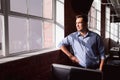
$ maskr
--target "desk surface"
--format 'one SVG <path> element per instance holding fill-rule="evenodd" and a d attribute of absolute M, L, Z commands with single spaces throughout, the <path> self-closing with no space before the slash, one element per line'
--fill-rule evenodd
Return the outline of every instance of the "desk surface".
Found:
<path fill-rule="evenodd" d="M 112 51 L 120 52 L 118 51 L 120 51 L 120 47 L 113 47 L 109 50 Z"/>

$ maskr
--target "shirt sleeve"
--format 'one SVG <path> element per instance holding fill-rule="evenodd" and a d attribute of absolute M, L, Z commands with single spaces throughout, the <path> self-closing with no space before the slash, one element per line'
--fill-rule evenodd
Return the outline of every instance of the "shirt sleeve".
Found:
<path fill-rule="evenodd" d="M 100 36 L 99 35 L 97 40 L 98 42 L 98 49 L 101 59 L 105 59 L 105 50 L 103 42 Z"/>
<path fill-rule="evenodd" d="M 70 36 L 65 37 L 58 45 L 58 49 L 59 48 L 62 46 L 66 46 L 70 45 L 70 38 L 71 40 Z"/>

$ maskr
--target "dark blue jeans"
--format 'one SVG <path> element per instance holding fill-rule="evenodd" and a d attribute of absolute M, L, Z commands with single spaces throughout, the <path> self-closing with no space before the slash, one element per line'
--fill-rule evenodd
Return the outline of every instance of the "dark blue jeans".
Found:
<path fill-rule="evenodd" d="M 73 66 L 79 67 L 82 68 L 93 69 L 97 70 L 95 69 L 99 69 L 99 65 L 94 65 L 86 67 L 81 66 L 80 64 L 74 63 L 73 62 Z"/>

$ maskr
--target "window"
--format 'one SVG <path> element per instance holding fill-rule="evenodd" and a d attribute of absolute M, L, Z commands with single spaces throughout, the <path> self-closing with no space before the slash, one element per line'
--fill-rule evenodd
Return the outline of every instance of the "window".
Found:
<path fill-rule="evenodd" d="M 4 44 L 2 44 L 4 40 L 3 39 L 3 15 L 0 15 L 0 56 L 4 55 L 2 54 L 3 52 L 3 48 L 2 45 Z"/>
<path fill-rule="evenodd" d="M 110 8 L 106 6 L 106 19 L 105 17 L 106 21 L 106 32 L 105 30 L 106 33 L 105 38 L 110 38 Z"/>
<path fill-rule="evenodd" d="M 120 29 L 119 26 L 120 28 L 120 23 L 118 22 L 114 22 L 114 16 L 115 15 L 110 15 L 110 10 L 109 6 L 106 6 L 106 33 L 105 37 L 108 38 L 109 38 L 114 41 L 116 42 L 120 42 L 120 35 L 119 31 L 120 33 Z M 110 16 L 111 16 L 112 22 L 110 24 Z"/>
<path fill-rule="evenodd" d="M 4 37 L 3 39 L 4 35 L 3 37 L 4 33 L 3 35 L 4 28 L 3 26 L 4 24 L 4 17 L 2 13 L 1 5 L 1 3 L 2 5 L 1 0 L 0 1 L 0 56 L 1 56 L 5 55 L 3 53 L 3 45 L 4 39 L 3 41 Z"/>
<path fill-rule="evenodd" d="M 10 14 L 8 24 L 9 24 L 9 39 L 10 37 L 9 43 L 9 47 L 10 53 L 13 53 L 25 51 L 40 50 L 44 48 L 49 48 L 55 46 L 53 45 L 54 37 L 52 31 L 54 25 L 49 25 L 51 24 L 49 23 L 53 24 L 53 16 L 52 14 L 53 10 L 52 8 L 53 4 L 52 0 L 22 0 L 18 1 L 14 0 L 10 0 L 10 12 L 15 14 Z M 47 33 L 48 34 L 52 36 L 53 37 L 48 37 Z M 50 13 L 48 13 L 48 8 L 49 10 Z M 10 16 L 14 16 L 13 18 L 11 17 Z M 49 41 L 48 43 L 46 42 Z M 47 44 L 50 43 L 52 44 Z M 48 24 L 47 22 L 48 20 Z M 51 38 L 51 42 L 50 40 Z M 44 19 L 45 18 L 47 19 Z"/>
<path fill-rule="evenodd" d="M 56 47 L 60 41 L 64 38 L 64 0 L 56 0 L 56 34 L 55 32 L 56 36 Z"/>
<path fill-rule="evenodd" d="M 111 23 L 111 30 L 110 28 L 111 31 L 110 38 L 116 42 L 117 42 L 119 37 L 119 32 L 118 34 L 119 30 L 119 23 Z"/>
<path fill-rule="evenodd" d="M 101 0 L 94 0 L 92 4 L 91 8 L 88 14 L 88 21 L 89 19 L 88 24 L 89 28 L 94 31 L 98 33 L 99 35 L 100 33 L 101 19 Z"/>
<path fill-rule="evenodd" d="M 61 39 L 63 39 L 59 37 L 61 36 L 63 37 L 64 32 L 63 28 L 64 24 L 64 0 L 3 0 L 2 3 L 5 7 L 1 7 L 1 0 L 0 0 L 0 39 L 0 47 L 2 44 L 2 48 L 0 48 L 0 57 L 4 56 L 22 54 L 31 52 L 35 52 L 40 51 L 44 49 L 52 48 L 56 46 L 58 42 L 56 41 Z M 5 8 L 4 9 L 3 13 L 1 10 L 2 10 L 1 8 Z M 8 5 L 4 4 L 7 3 Z M 3 52 L 2 50 L 3 47 Z"/>

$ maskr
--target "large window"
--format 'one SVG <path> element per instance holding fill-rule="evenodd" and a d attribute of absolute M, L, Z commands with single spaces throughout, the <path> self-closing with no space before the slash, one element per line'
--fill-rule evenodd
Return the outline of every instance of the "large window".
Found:
<path fill-rule="evenodd" d="M 110 38 L 111 40 L 116 42 L 120 42 L 120 32 L 119 34 L 120 30 L 120 23 L 118 22 L 114 22 L 114 16 L 115 15 L 110 15 L 110 8 L 109 6 L 106 6 L 106 19 L 105 17 L 106 21 L 106 33 L 105 38 Z M 111 16 L 111 24 L 110 21 L 110 16 Z"/>
<path fill-rule="evenodd" d="M 1 2 L 1 0 L 0 0 L 0 57 L 5 56 L 13 55 L 14 54 L 22 54 L 32 52 L 41 51 L 41 50 L 55 47 L 57 44 L 57 40 L 63 39 L 58 36 L 62 34 L 59 33 L 63 33 L 64 19 L 64 0 L 4 0 Z M 1 4 L 4 4 L 2 6 L 5 6 L 5 7 L 1 7 L 1 6 Z M 63 34 L 61 35 L 63 36 Z M 1 9 L 2 8 L 4 9 Z M 3 10 L 5 11 L 2 11 Z M 59 37 L 56 37 L 57 36 Z"/>
<path fill-rule="evenodd" d="M 10 53 L 14 53 L 24 51 L 39 50 L 43 48 L 47 48 L 54 47 L 54 39 L 53 35 L 55 35 L 52 33 L 54 25 L 53 26 L 54 22 L 52 13 L 53 11 L 52 7 L 53 5 L 53 1 L 51 0 L 18 0 L 20 1 L 14 0 L 10 0 L 10 13 L 12 13 L 14 14 L 10 14 L 8 21 L 9 26 L 9 47 Z M 14 17 L 11 17 L 12 16 Z"/>
<path fill-rule="evenodd" d="M 89 18 L 88 24 L 90 29 L 93 31 L 97 32 L 99 35 L 100 33 L 101 19 L 101 0 L 94 0 L 92 4 L 91 8 L 88 14 Z"/>

